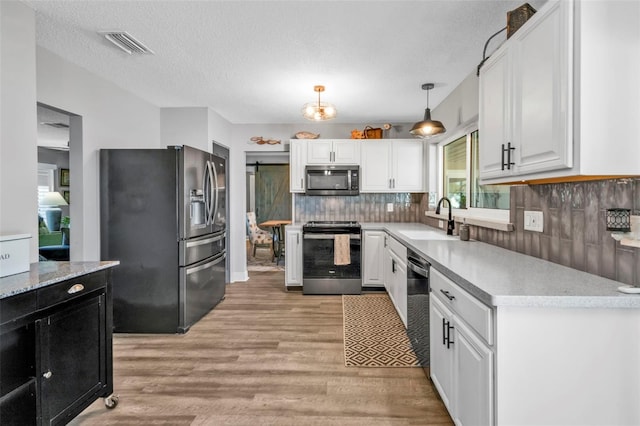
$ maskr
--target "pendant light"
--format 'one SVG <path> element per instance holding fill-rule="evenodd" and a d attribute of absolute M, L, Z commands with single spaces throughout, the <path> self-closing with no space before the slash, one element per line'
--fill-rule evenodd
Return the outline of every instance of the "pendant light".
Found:
<path fill-rule="evenodd" d="M 318 98 L 317 103 L 315 102 L 308 103 L 303 106 L 302 111 L 304 118 L 313 121 L 323 121 L 330 120 L 336 117 L 337 111 L 333 104 L 325 102 L 321 102 L 320 97 L 320 93 L 324 91 L 325 87 L 321 85 L 314 86 L 314 91 L 318 93 Z"/>
<path fill-rule="evenodd" d="M 414 136 L 422 138 L 428 138 L 445 132 L 446 130 L 443 124 L 439 121 L 431 119 L 431 112 L 429 106 L 429 90 L 434 88 L 434 83 L 426 83 L 421 86 L 423 90 L 427 90 L 427 108 L 425 109 L 424 118 L 422 121 L 415 123 L 410 132 Z"/>

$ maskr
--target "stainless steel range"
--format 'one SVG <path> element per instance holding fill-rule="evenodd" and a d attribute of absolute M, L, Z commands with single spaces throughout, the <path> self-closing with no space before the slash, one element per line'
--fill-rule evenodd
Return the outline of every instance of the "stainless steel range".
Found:
<path fill-rule="evenodd" d="M 303 294 L 360 294 L 362 286 L 361 271 L 361 228 L 359 223 L 351 221 L 312 221 L 303 225 Z"/>

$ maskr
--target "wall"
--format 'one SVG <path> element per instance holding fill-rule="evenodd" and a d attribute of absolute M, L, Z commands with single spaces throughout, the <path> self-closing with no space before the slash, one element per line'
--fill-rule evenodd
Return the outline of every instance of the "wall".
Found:
<path fill-rule="evenodd" d="M 71 193 L 74 197 L 70 207 L 73 219 L 72 260 L 100 260 L 99 193 L 99 148 L 160 148 L 160 109 L 111 83 L 72 64 L 45 49 L 37 47 L 37 101 L 80 116 L 76 119 L 81 121 L 81 146 L 74 145 L 74 138 L 71 134 L 70 167 Z M 71 121 L 71 131 L 73 134 L 74 120 Z M 33 105 L 34 110 L 36 105 L 34 100 Z"/>
<path fill-rule="evenodd" d="M 28 234 L 32 236 L 30 243 L 30 262 L 37 262 L 38 258 L 37 199 L 35 195 L 37 184 L 37 146 L 36 71 L 35 30 L 35 16 L 33 11 L 22 3 L 15 1 L 0 1 L 0 193 L 0 235 Z"/>

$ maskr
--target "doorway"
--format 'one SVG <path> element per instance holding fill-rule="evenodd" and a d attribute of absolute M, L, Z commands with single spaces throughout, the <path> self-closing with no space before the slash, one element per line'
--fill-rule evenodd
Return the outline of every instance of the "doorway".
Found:
<path fill-rule="evenodd" d="M 39 248 L 40 260 L 47 260 L 64 261 L 71 260 L 71 224 L 72 212 L 81 212 L 80 208 L 71 206 L 71 172 L 73 164 L 80 160 L 81 150 L 76 150 L 72 157 L 71 146 L 81 145 L 81 117 L 38 102 L 37 106 L 38 192 L 38 216 Z M 78 213 L 74 213 L 74 219 L 78 219 Z M 79 180 L 74 186 L 79 187 Z"/>
<path fill-rule="evenodd" d="M 292 214 L 292 198 L 289 185 L 289 163 L 288 152 L 282 153 L 247 153 L 246 174 L 247 212 L 255 212 L 257 224 L 270 220 L 291 220 Z M 282 262 L 275 262 L 272 256 L 272 248 L 267 245 L 257 246 L 255 258 L 252 254 L 252 247 L 247 231 L 247 258 L 248 270 L 282 270 Z M 262 229 L 272 234 L 273 239 L 273 229 L 269 228 Z M 284 241 L 278 247 L 284 247 Z"/>

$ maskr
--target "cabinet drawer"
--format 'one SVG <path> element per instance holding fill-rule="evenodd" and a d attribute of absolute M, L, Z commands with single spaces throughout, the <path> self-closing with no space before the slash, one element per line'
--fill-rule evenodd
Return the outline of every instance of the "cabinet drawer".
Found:
<path fill-rule="evenodd" d="M 34 312 L 36 307 L 36 291 L 31 291 L 13 296 L 0 300 L 0 324 L 3 324 Z"/>
<path fill-rule="evenodd" d="M 92 291 L 106 286 L 106 276 L 104 270 L 90 274 L 81 276 L 42 288 L 38 292 L 37 301 L 38 309 L 42 309 L 78 297 L 82 296 Z"/>
<path fill-rule="evenodd" d="M 386 237 L 386 244 L 390 249 L 393 252 L 404 262 L 406 262 L 407 250 L 405 246 L 401 243 L 392 237 L 387 234 Z"/>
<path fill-rule="evenodd" d="M 479 301 L 474 297 L 461 288 L 452 281 L 433 268 L 431 268 L 430 282 L 431 290 L 444 304 L 450 308 L 490 345 L 494 344 L 493 343 L 492 309 Z"/>

